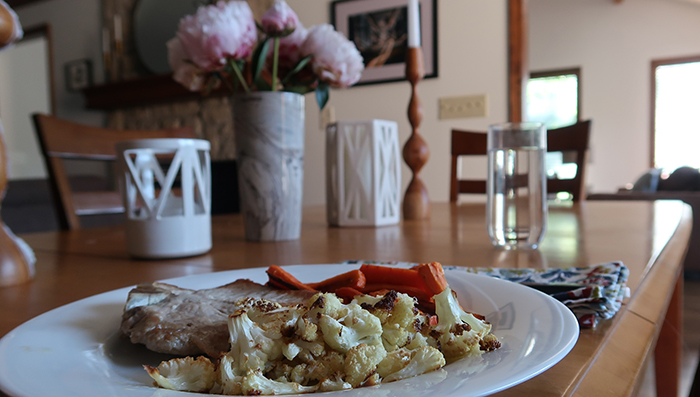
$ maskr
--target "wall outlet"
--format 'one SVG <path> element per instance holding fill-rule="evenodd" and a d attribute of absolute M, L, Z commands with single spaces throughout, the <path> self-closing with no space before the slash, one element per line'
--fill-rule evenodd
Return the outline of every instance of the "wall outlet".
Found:
<path fill-rule="evenodd" d="M 488 115 L 487 98 L 487 94 L 481 94 L 481 95 L 441 98 L 439 100 L 439 119 L 465 118 L 480 117 L 485 117 Z"/>

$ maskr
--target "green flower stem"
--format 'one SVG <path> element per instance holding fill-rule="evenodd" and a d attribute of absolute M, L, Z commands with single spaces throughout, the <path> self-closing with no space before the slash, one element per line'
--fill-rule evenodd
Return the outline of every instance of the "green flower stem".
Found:
<path fill-rule="evenodd" d="M 278 68 L 279 46 L 279 41 L 280 41 L 279 37 L 275 37 L 274 40 L 273 64 L 272 73 L 272 80 L 271 84 L 272 88 L 272 92 L 277 90 L 277 80 Z"/>
<path fill-rule="evenodd" d="M 251 92 L 237 64 L 232 60 L 230 60 L 230 64 L 232 68 L 236 74 L 246 93 L 247 93 Z"/>

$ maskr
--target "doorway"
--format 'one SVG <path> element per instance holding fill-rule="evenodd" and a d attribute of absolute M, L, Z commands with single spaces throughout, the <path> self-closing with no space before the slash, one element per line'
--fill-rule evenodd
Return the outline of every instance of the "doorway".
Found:
<path fill-rule="evenodd" d="M 3 135 L 9 166 L 8 171 L 9 181 L 0 211 L 3 222 L 15 233 L 27 233 L 58 229 L 58 224 L 50 192 L 43 158 L 30 117 L 33 112 L 54 113 L 54 101 L 51 34 L 50 26 L 46 24 L 24 30 L 24 38 L 10 48 L 3 50 L 0 54 L 0 119 L 3 125 Z"/>
<path fill-rule="evenodd" d="M 0 52 L 0 118 L 2 122 L 7 155 L 9 163 L 9 180 L 45 179 L 47 175 L 38 142 L 29 116 L 34 112 L 53 113 L 51 66 L 50 30 L 48 24 L 25 30 L 24 38 L 12 47 Z"/>

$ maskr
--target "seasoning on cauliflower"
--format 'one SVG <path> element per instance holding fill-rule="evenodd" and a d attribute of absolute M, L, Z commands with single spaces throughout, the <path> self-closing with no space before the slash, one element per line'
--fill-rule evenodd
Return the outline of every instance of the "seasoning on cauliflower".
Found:
<path fill-rule="evenodd" d="M 156 368 L 144 364 L 144 368 L 155 381 L 157 385 L 167 389 L 183 391 L 203 392 L 207 392 L 211 390 L 215 383 L 215 366 L 208 358 L 201 356 L 196 359 L 189 357 L 172 359 L 168 361 L 164 361 Z"/>
<path fill-rule="evenodd" d="M 472 314 L 464 311 L 459 305 L 450 288 L 446 288 L 443 292 L 434 296 L 438 324 L 430 331 L 430 335 L 444 355 L 447 360 L 451 360 L 467 356 L 481 353 L 481 340 L 491 331 L 491 325 L 485 321 L 477 318 Z M 496 339 L 490 342 L 491 346 L 501 345 Z"/>

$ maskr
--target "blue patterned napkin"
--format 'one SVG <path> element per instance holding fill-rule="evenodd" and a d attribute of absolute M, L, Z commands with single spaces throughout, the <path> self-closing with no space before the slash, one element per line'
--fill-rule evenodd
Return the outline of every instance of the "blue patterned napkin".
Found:
<path fill-rule="evenodd" d="M 576 316 L 582 328 L 588 328 L 595 327 L 600 319 L 611 319 L 621 307 L 623 299 L 630 296 L 630 291 L 626 285 L 629 275 L 629 269 L 620 262 L 611 262 L 587 267 L 575 267 L 564 269 L 528 269 L 472 268 L 466 267 L 444 266 L 444 270 L 454 270 L 485 275 L 518 283 L 555 284 L 579 284 L 580 288 L 550 295 L 560 301 L 572 310 Z M 365 263 L 411 267 L 418 264 L 406 262 L 350 261 L 345 261 L 346 264 L 360 264 Z"/>

